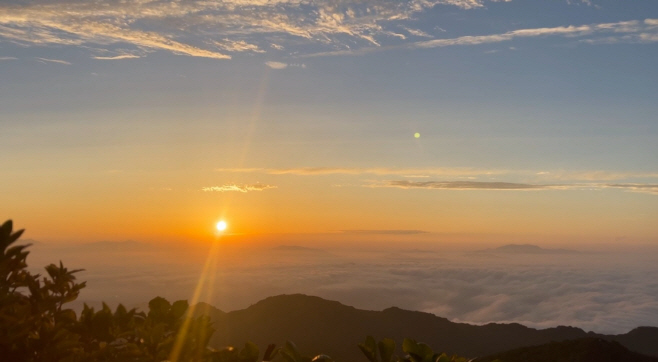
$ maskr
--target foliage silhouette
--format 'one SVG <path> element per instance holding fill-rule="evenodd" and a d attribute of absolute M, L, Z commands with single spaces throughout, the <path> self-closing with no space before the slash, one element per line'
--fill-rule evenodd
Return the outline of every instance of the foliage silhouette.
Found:
<path fill-rule="evenodd" d="M 52 264 L 45 267 L 48 276 L 30 273 L 27 269 L 28 245 L 12 246 L 24 231 L 13 232 L 13 223 L 7 220 L 0 228 L 0 312 L 0 355 L 10 361 L 77 361 L 81 350 L 80 336 L 72 331 L 77 321 L 75 312 L 70 309 L 64 309 L 63 305 L 76 299 L 81 289 L 85 287 L 85 282 L 77 283 L 74 274 L 80 270 L 67 270 L 60 261 L 59 266 Z"/>
<path fill-rule="evenodd" d="M 149 302 L 149 313 L 139 312 L 135 309 L 128 310 L 120 303 L 114 312 L 105 304 L 97 311 L 85 304 L 79 318 L 73 310 L 65 308 L 65 304 L 75 300 L 86 284 L 76 282 L 75 273 L 82 270 L 67 270 L 60 261 L 59 265 L 51 264 L 45 267 L 46 275 L 34 274 L 27 270 L 28 245 L 13 246 L 24 230 L 14 232 L 11 219 L 0 226 L 0 356 L 7 361 L 65 361 L 164 361 L 171 357 L 173 346 L 177 346 L 177 361 L 214 361 L 219 352 L 208 348 L 208 341 L 214 330 L 208 317 L 202 316 L 187 319 L 188 301 L 177 301 L 172 304 L 164 298 L 156 297 Z M 256 362 L 258 351 L 250 347 L 240 352 L 238 362 Z M 178 333 L 185 323 L 185 333 Z"/>
<path fill-rule="evenodd" d="M 435 353 L 427 344 L 421 343 L 409 338 L 404 338 L 402 349 L 407 355 L 403 357 L 395 355 L 396 344 L 394 340 L 386 338 L 378 342 L 371 336 L 368 336 L 363 344 L 361 342 L 358 346 L 366 357 L 371 362 L 467 362 L 467 359 L 455 355 L 449 356 L 444 353 Z"/>

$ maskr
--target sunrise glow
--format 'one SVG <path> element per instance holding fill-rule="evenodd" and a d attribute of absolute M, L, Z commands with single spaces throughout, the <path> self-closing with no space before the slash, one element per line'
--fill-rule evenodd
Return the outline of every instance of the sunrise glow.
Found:
<path fill-rule="evenodd" d="M 91 287 L 74 302 L 143 305 L 153 296 L 209 303 L 224 311 L 237 310 L 274 294 L 304 294 L 333 299 L 373 311 L 396 306 L 475 324 L 518 322 L 535 328 L 568 325 L 604 332 L 626 333 L 639 325 L 658 325 L 658 243 L 658 1 L 582 0 L 227 0 L 0 0 L 0 222 L 11 219 L 30 248 L 30 267 L 43 272 L 43 266 L 62 261 Z M 173 355 L 184 356 L 187 346 L 180 340 Z"/>

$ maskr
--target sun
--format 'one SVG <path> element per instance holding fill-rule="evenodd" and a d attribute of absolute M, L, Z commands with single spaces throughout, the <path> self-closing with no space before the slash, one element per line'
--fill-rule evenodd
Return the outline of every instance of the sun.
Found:
<path fill-rule="evenodd" d="M 222 220 L 216 224 L 216 229 L 221 232 L 225 231 L 226 230 L 228 226 L 226 222 Z"/>

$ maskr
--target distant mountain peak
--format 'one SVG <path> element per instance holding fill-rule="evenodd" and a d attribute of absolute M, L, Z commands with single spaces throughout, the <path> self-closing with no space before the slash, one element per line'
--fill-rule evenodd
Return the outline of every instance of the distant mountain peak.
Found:
<path fill-rule="evenodd" d="M 311 306 L 314 308 L 326 307 L 333 308 L 352 308 L 354 307 L 347 306 L 337 301 L 328 300 L 320 297 L 307 295 L 297 293 L 299 294 L 286 294 L 268 297 L 247 308 L 247 309 L 258 308 L 283 308 L 287 309 L 294 308 L 302 308 L 306 306 Z"/>
<path fill-rule="evenodd" d="M 495 248 L 491 249 L 487 249 L 476 251 L 479 253 L 490 253 L 513 254 L 580 254 L 580 252 L 578 251 L 566 249 L 551 249 L 543 248 L 539 246 L 531 244 L 508 244 Z"/>

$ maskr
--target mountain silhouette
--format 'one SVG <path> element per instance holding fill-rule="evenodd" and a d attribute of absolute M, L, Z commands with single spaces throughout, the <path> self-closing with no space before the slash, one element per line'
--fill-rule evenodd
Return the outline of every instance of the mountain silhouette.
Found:
<path fill-rule="evenodd" d="M 496 248 L 490 249 L 479 250 L 474 253 L 487 253 L 510 254 L 581 254 L 581 252 L 575 250 L 563 249 L 548 249 L 540 247 L 536 245 L 528 244 L 508 244 Z"/>
<path fill-rule="evenodd" d="M 269 297 L 245 309 L 225 313 L 208 306 L 202 308 L 212 319 L 216 330 L 210 344 L 216 347 L 232 345 L 241 345 L 247 340 L 263 346 L 273 343 L 281 345 L 288 340 L 295 342 L 302 353 L 310 356 L 322 353 L 330 355 L 337 361 L 363 361 L 364 357 L 356 346 L 370 334 L 376 339 L 393 338 L 398 346 L 398 353 L 402 355 L 401 348 L 403 337 L 412 338 L 430 345 L 434 350 L 471 358 L 489 355 L 522 347 L 540 345 L 555 341 L 572 340 L 587 337 L 594 337 L 618 342 L 630 350 L 644 354 L 658 356 L 658 327 L 642 327 L 621 335 L 600 335 L 577 328 L 562 326 L 539 330 L 514 323 L 510 324 L 492 323 L 480 326 L 453 322 L 429 313 L 405 310 L 393 307 L 380 311 L 361 310 L 317 297 L 297 294 Z"/>
<path fill-rule="evenodd" d="M 559 342 L 553 342 L 539 346 L 525 347 L 476 359 L 472 362 L 493 362 L 497 360 L 508 362 L 658 362 L 658 358 L 644 355 L 631 351 L 623 346 L 618 342 L 605 340 L 600 338 L 582 338 L 584 339 L 570 340 Z"/>

